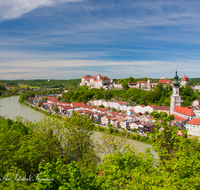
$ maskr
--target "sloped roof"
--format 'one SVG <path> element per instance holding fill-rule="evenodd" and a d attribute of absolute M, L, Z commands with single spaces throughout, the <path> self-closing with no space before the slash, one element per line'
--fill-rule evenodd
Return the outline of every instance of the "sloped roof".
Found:
<path fill-rule="evenodd" d="M 196 125 L 200 125 L 200 119 L 198 118 L 194 118 L 188 122 L 186 123 L 189 124 Z"/>
<path fill-rule="evenodd" d="M 170 109 L 170 107 L 166 106 L 155 106 L 154 109 L 157 110 L 165 110 L 169 111 Z"/>
<path fill-rule="evenodd" d="M 147 105 L 150 107 L 155 108 L 157 106 L 155 105 Z"/>
<path fill-rule="evenodd" d="M 195 116 L 195 115 L 192 109 L 190 109 L 186 107 L 176 106 L 177 107 L 173 110 L 176 112 L 180 113 L 184 115 L 191 116 Z"/>
<path fill-rule="evenodd" d="M 185 74 L 182 80 L 183 81 L 189 81 L 188 76 L 185 76 Z"/>
<path fill-rule="evenodd" d="M 186 79 L 185 74 L 182 80 L 182 81 L 186 81 Z"/>
<path fill-rule="evenodd" d="M 158 83 L 166 84 L 170 84 L 171 82 L 172 81 L 168 79 L 166 80 L 159 80 Z"/>
<path fill-rule="evenodd" d="M 145 83 L 146 85 L 147 81 L 139 81 L 137 82 L 138 84 Z"/>
<path fill-rule="evenodd" d="M 172 114 L 176 120 L 180 121 L 184 121 L 187 120 L 183 118 L 176 115 Z"/>
<path fill-rule="evenodd" d="M 78 107 L 85 106 L 85 103 L 83 102 L 80 102 L 76 103 L 72 103 L 73 108 L 74 107 Z"/>

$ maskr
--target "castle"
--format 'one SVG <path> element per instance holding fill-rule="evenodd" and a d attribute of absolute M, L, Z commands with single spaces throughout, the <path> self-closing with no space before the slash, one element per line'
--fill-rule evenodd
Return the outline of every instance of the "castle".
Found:
<path fill-rule="evenodd" d="M 106 76 L 102 76 L 99 74 L 96 76 L 86 75 L 82 77 L 82 82 L 81 80 L 80 86 L 84 86 L 86 85 L 90 87 L 91 88 L 101 88 L 101 87 L 105 89 L 109 89 L 114 88 L 114 86 L 113 79 Z"/>
<path fill-rule="evenodd" d="M 189 81 L 188 76 L 186 76 L 184 75 L 183 79 L 181 81 L 181 86 L 186 85 L 186 84 L 189 85 Z"/>

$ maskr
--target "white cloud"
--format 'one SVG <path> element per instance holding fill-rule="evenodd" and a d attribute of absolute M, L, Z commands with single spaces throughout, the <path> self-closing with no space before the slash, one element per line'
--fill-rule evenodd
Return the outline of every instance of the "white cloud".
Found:
<path fill-rule="evenodd" d="M 60 3 L 73 2 L 77 2 L 81 0 L 0 0 L 0 20 L 16 18 L 37 8 L 43 6 L 53 6 L 56 4 Z"/>
<path fill-rule="evenodd" d="M 70 60 L 40 61 L 32 61 L 28 60 L 26 61 L 17 61 L 7 62 L 1 63 L 0 78 L 3 79 L 15 79 L 19 78 L 28 79 L 40 78 L 61 79 L 66 79 L 81 78 L 84 74 L 96 75 L 99 73 L 114 78 L 127 78 L 132 75 L 135 78 L 147 77 L 152 78 L 159 78 L 163 76 L 167 77 L 172 78 L 176 69 L 178 69 L 178 75 L 182 78 L 184 74 L 189 76 L 190 78 L 199 76 L 198 67 L 200 60 L 192 61 L 194 60 L 182 61 L 180 60 L 176 62 L 170 61 L 117 61 L 85 60 Z M 192 64 L 192 67 L 189 66 Z"/>

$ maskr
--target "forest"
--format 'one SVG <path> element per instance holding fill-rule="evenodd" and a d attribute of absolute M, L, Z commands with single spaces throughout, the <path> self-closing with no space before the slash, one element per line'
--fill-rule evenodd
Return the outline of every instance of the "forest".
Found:
<path fill-rule="evenodd" d="M 73 86 L 77 86 L 81 81 L 81 79 L 77 79 L 61 80 L 57 80 L 53 79 L 48 81 L 47 79 L 41 79 L 29 80 L 25 80 L 21 79 L 23 80 L 1 80 L 0 82 L 8 85 L 15 86 L 26 85 L 30 86 L 31 89 L 31 87 L 35 87 L 52 88 L 65 88 L 67 89 L 72 87 Z"/>
<path fill-rule="evenodd" d="M 106 189 L 110 190 L 123 189 L 147 190 L 152 189 L 169 189 L 177 190 L 200 189 L 200 145 L 197 139 L 190 139 L 183 136 L 177 136 L 177 127 L 169 126 L 162 123 L 162 130 L 159 130 L 159 125 L 150 137 L 154 149 L 157 153 L 159 158 L 156 161 L 148 148 L 145 153 L 141 153 L 128 143 L 125 138 L 116 138 L 111 135 L 102 136 L 100 145 L 94 141 L 92 137 L 94 126 L 91 120 L 79 115 L 74 115 L 73 117 L 67 118 L 65 122 L 50 117 L 38 122 L 34 123 L 19 117 L 14 120 L 1 118 L 0 123 L 0 189 L 17 190 L 28 189 L 49 190 L 62 190 L 66 189 L 73 190 L 101 190 Z M 105 155 L 103 158 L 100 153 Z"/>

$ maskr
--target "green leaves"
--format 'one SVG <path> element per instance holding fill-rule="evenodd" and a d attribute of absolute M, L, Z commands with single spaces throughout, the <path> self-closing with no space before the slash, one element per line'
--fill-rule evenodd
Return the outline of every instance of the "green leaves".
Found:
<path fill-rule="evenodd" d="M 178 189 L 199 189 L 200 173 L 200 147 L 198 139 L 190 139 L 177 136 L 177 128 L 173 126 L 169 126 L 162 123 L 157 123 L 160 127 L 155 128 L 155 133 L 151 135 L 150 139 L 152 140 L 153 146 L 158 153 L 159 159 L 155 160 L 148 148 L 145 153 L 140 153 L 128 144 L 125 138 L 117 138 L 112 135 L 103 135 L 96 149 L 91 137 L 94 127 L 91 120 L 81 115 L 74 114 L 73 117 L 67 119 L 66 122 L 51 118 L 46 118 L 42 121 L 33 123 L 18 117 L 16 121 L 8 120 L 2 120 L 0 124 L 0 180 L 0 189 L 15 189 L 62 190 L 66 189 L 73 190 L 81 189 L 79 190 L 122 189 L 143 189 L 145 190 L 154 189 L 158 190 L 163 189 Z M 101 163 L 97 152 L 106 154 Z M 172 118 L 161 113 L 163 121 Z M 10 180 L 5 180 L 5 176 L 9 176 Z M 25 180 L 17 181 L 17 177 Z"/>

